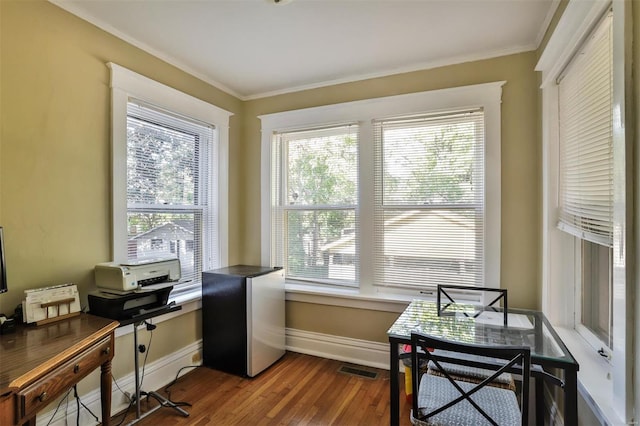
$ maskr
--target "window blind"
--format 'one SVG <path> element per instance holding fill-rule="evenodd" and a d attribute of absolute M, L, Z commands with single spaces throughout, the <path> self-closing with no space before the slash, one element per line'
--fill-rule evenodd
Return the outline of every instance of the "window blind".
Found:
<path fill-rule="evenodd" d="M 612 49 L 611 16 L 607 16 L 571 62 L 559 82 L 558 108 L 559 112 L 560 170 L 559 195 L 560 209 L 558 228 L 582 239 L 612 247 L 613 179 L 612 112 Z"/>
<path fill-rule="evenodd" d="M 352 124 L 277 133 L 273 136 L 272 201 L 272 261 L 274 265 L 284 266 L 288 280 L 310 281 L 338 285 L 355 286 L 358 273 L 358 229 L 357 210 L 358 188 L 358 125 Z"/>
<path fill-rule="evenodd" d="M 375 215 L 374 219 L 375 245 L 374 274 L 377 285 L 409 287 L 430 287 L 438 284 L 483 285 L 484 267 L 484 115 L 482 109 L 433 115 L 374 121 L 375 157 Z"/>
<path fill-rule="evenodd" d="M 191 284 L 200 283 L 204 260 L 217 257 L 215 211 L 217 180 L 213 167 L 216 161 L 215 134 L 213 126 L 173 114 L 136 100 L 130 100 L 127 106 L 127 183 L 128 257 L 129 261 L 168 257 L 179 257 L 181 265 L 181 285 L 184 290 Z"/>

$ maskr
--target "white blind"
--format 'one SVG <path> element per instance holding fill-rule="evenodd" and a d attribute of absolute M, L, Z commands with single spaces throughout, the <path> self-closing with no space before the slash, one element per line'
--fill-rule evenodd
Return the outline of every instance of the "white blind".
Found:
<path fill-rule="evenodd" d="M 611 16 L 607 16 L 580 50 L 568 67 L 559 84 L 560 188 L 560 201 L 559 228 L 579 238 L 612 247 L 613 177 L 612 120 L 612 49 Z"/>
<path fill-rule="evenodd" d="M 128 260 L 142 260 L 152 258 L 177 257 L 181 263 L 181 281 L 182 287 L 199 282 L 204 261 L 218 256 L 217 249 L 215 205 L 217 184 L 213 166 L 216 162 L 215 135 L 213 126 L 173 114 L 135 100 L 130 100 L 127 106 L 127 182 Z"/>
<path fill-rule="evenodd" d="M 484 115 L 482 110 L 467 111 L 378 121 L 374 123 L 375 153 L 375 251 L 374 270 L 376 284 L 388 286 L 417 287 L 434 286 L 438 284 L 483 285 L 484 267 Z"/>
<path fill-rule="evenodd" d="M 358 228 L 357 211 L 358 187 L 358 125 L 352 124 L 279 133 L 273 136 L 272 154 L 274 158 L 272 172 L 272 265 L 284 266 L 288 280 L 309 281 L 355 287 L 358 273 Z"/>

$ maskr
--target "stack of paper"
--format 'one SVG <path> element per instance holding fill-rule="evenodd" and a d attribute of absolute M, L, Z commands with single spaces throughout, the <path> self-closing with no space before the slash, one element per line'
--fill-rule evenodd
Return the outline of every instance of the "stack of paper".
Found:
<path fill-rule="evenodd" d="M 29 290 L 25 290 L 25 299 L 23 302 L 23 322 L 30 323 L 54 319 L 63 316 L 79 312 L 81 309 L 78 290 L 76 284 L 63 284 L 54 286 L 47 287 Z"/>

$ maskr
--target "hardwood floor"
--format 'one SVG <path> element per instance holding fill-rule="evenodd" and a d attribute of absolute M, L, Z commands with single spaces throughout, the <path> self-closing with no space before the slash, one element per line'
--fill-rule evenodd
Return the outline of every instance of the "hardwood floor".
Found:
<path fill-rule="evenodd" d="M 377 378 L 373 379 L 338 372 L 339 368 L 347 363 L 296 353 L 288 352 L 280 361 L 255 378 L 243 378 L 204 367 L 196 368 L 178 379 L 169 389 L 171 400 L 189 402 L 192 406 L 184 408 L 190 413 L 189 417 L 184 417 L 172 408 L 161 408 L 141 420 L 138 425 L 344 425 L 389 425 L 389 371 L 357 366 L 359 368 L 377 373 Z M 402 391 L 400 408 L 402 425 L 410 425 L 409 408 Z M 122 413 L 112 418 L 112 424 L 127 423 L 135 418 L 135 407 L 131 407 L 125 419 Z M 153 398 L 141 400 L 142 411 L 158 404 Z M 167 394 L 163 388 L 157 392 L 163 396 Z M 401 390 L 404 388 L 401 375 Z"/>

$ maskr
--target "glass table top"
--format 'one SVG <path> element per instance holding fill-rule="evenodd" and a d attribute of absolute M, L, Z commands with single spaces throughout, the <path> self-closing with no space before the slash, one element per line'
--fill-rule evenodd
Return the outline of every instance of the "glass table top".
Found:
<path fill-rule="evenodd" d="M 413 300 L 387 332 L 390 339 L 409 341 L 413 331 L 457 342 L 492 345 L 525 345 L 530 347 L 532 360 L 566 368 L 568 364 L 573 364 L 577 370 L 577 363 L 542 312 L 509 308 L 507 326 L 504 326 L 503 311 L 496 312 L 492 310 L 478 310 L 477 306 L 456 304 L 447 306 L 438 316 L 437 304 L 433 301 L 421 300 Z"/>

